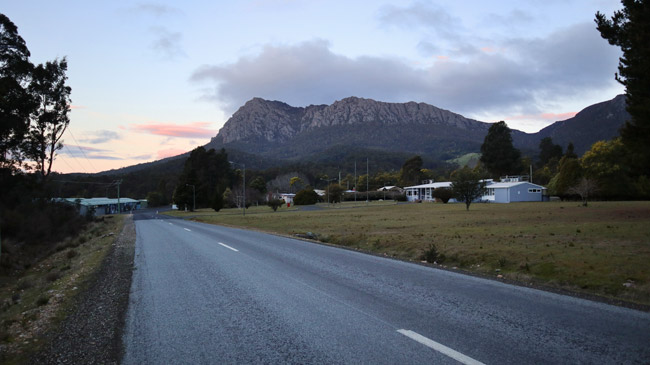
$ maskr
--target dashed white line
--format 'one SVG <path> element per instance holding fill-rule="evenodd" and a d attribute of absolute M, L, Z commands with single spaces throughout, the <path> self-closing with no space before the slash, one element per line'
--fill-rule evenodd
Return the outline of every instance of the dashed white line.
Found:
<path fill-rule="evenodd" d="M 233 251 L 238 252 L 239 252 L 238 250 L 223 243 L 219 242 L 218 243 L 218 244 Z"/>
<path fill-rule="evenodd" d="M 187 228 L 184 228 L 184 230 L 191 232 L 191 230 Z"/>
<path fill-rule="evenodd" d="M 401 329 L 396 331 L 412 339 L 449 357 L 463 364 L 470 365 L 484 365 L 483 363 L 476 360 L 452 349 L 448 347 L 423 336 L 415 332 L 409 330 Z"/>

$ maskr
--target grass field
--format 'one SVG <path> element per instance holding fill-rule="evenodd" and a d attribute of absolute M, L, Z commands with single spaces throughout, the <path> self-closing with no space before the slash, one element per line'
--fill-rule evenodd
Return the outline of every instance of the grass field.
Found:
<path fill-rule="evenodd" d="M 77 237 L 71 237 L 59 243 L 55 253 L 27 270 L 19 276 L 0 277 L 0 364 L 18 364 L 27 363 L 29 356 L 41 346 L 46 332 L 56 326 L 73 304 L 75 296 L 83 290 L 92 276 L 99 268 L 111 245 L 122 229 L 125 216 L 105 216 L 103 221 L 90 223 L 86 229 Z"/>
<path fill-rule="evenodd" d="M 320 210 L 305 211 L 283 208 L 274 213 L 269 207 L 255 207 L 248 209 L 244 218 L 239 210 L 224 210 L 218 213 L 208 210 L 191 213 L 173 212 L 176 216 L 194 216 L 194 220 L 210 223 L 245 227 L 289 235 L 312 233 L 321 241 L 408 260 L 422 260 L 422 255 L 433 243 L 440 255 L 437 261 L 447 267 L 455 267 L 489 276 L 498 276 L 524 283 L 534 283 L 579 292 L 593 294 L 640 304 L 650 305 L 650 202 L 594 202 L 585 207 L 573 202 L 494 204 L 473 204 L 468 212 L 462 204 L 423 203 L 419 204 L 396 204 L 392 202 L 360 202 L 337 204 L 333 209 L 319 203 Z"/>

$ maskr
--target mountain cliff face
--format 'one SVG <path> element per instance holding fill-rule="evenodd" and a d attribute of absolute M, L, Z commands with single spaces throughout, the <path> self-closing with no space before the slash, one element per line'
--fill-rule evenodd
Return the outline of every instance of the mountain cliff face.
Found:
<path fill-rule="evenodd" d="M 362 98 L 351 97 L 336 102 L 331 105 L 314 105 L 303 108 L 290 106 L 282 102 L 265 100 L 258 98 L 252 99 L 243 106 L 229 119 L 216 137 L 208 144 L 212 147 L 234 147 L 254 153 L 268 153 L 281 158 L 289 158 L 294 154 L 314 153 L 337 144 L 351 145 L 399 151 L 427 153 L 454 145 L 472 144 L 471 149 L 475 148 L 476 141 L 483 138 L 490 124 L 468 119 L 458 114 L 423 103 L 388 103 Z M 439 148 L 435 143 L 440 142 Z"/>
<path fill-rule="evenodd" d="M 235 113 L 206 147 L 235 149 L 254 154 L 264 154 L 265 157 L 284 160 L 298 160 L 316 156 L 337 146 L 349 146 L 397 152 L 420 154 L 442 159 L 451 158 L 465 153 L 478 151 L 491 124 L 466 118 L 458 114 L 423 103 L 389 103 L 354 97 L 350 97 L 328 105 L 313 105 L 306 107 L 293 107 L 285 103 L 257 98 L 250 100 Z M 512 134 L 514 145 L 526 154 L 537 153 L 539 141 L 545 137 L 552 137 L 554 142 L 564 147 L 573 141 L 577 153 L 583 153 L 597 140 L 613 138 L 629 115 L 625 111 L 625 97 L 621 95 L 612 100 L 587 107 L 573 118 L 553 124 L 534 134 L 513 130 Z"/>

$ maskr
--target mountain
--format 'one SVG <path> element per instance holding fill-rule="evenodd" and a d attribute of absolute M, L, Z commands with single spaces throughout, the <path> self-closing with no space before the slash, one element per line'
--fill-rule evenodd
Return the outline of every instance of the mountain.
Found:
<path fill-rule="evenodd" d="M 580 155 L 589 149 L 594 142 L 601 140 L 609 140 L 619 135 L 619 130 L 630 117 L 626 110 L 625 95 L 618 95 L 614 99 L 589 106 L 578 113 L 572 118 L 554 123 L 534 134 L 513 134 L 514 145 L 520 148 L 524 147 L 528 148 L 532 147 L 537 150 L 539 142 L 542 138 L 551 137 L 554 143 L 565 147 L 572 142 L 576 152 Z"/>
<path fill-rule="evenodd" d="M 440 156 L 453 156 L 478 150 L 490 125 L 423 103 L 388 103 L 362 98 L 351 97 L 336 102 L 331 105 L 313 105 L 306 107 L 292 107 L 285 103 L 257 98 L 250 100 L 235 113 L 207 146 L 214 148 L 232 148 L 283 160 L 295 160 L 317 154 L 337 145 L 361 147 L 382 150 Z"/>
<path fill-rule="evenodd" d="M 282 161 L 316 160 L 336 146 L 351 146 L 386 151 L 425 155 L 435 159 L 450 159 L 467 153 L 478 152 L 490 125 L 425 103 L 389 103 L 354 97 L 349 97 L 329 105 L 311 105 L 307 107 L 294 107 L 282 102 L 254 98 L 238 109 L 206 147 L 233 149 Z M 516 130 L 512 130 L 513 144 L 527 154 L 536 154 L 540 140 L 545 137 L 552 137 L 554 142 L 565 147 L 569 142 L 573 142 L 577 153 L 584 153 L 595 141 L 613 138 L 629 116 L 625 110 L 625 96 L 619 95 L 614 99 L 585 108 L 573 118 L 555 123 L 536 133 L 529 134 Z"/>
<path fill-rule="evenodd" d="M 466 118 L 461 115 L 424 103 L 389 103 L 354 97 L 350 97 L 328 105 L 313 105 L 305 107 L 294 107 L 282 102 L 254 98 L 238 109 L 205 148 L 226 149 L 231 160 L 246 163 L 247 168 L 258 170 L 303 162 L 334 166 L 370 156 L 383 164 L 375 167 L 387 169 L 392 168 L 414 154 L 418 154 L 430 162 L 452 159 L 467 153 L 479 152 L 485 136 L 491 124 Z M 613 99 L 587 107 L 570 119 L 556 122 L 536 133 L 529 134 L 516 130 L 512 130 L 513 144 L 525 154 L 536 155 L 540 139 L 550 136 L 554 142 L 564 147 L 573 141 L 576 153 L 583 154 L 595 141 L 610 139 L 618 135 L 618 130 L 630 116 L 625 110 L 625 95 L 619 95 Z M 99 174 L 115 176 L 152 169 L 161 170 L 180 170 L 188 153 L 178 156 L 104 172 Z"/>

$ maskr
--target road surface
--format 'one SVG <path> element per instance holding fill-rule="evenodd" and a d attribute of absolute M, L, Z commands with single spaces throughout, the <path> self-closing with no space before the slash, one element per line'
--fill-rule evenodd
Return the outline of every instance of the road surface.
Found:
<path fill-rule="evenodd" d="M 473 277 L 399 261 L 262 233 L 191 222 L 148 213 L 136 214 L 136 257 L 126 327 L 124 333 L 124 364 L 219 363 L 358 363 L 381 364 L 463 363 L 467 364 L 648 363 L 650 359 L 650 314 L 642 312 Z"/>

